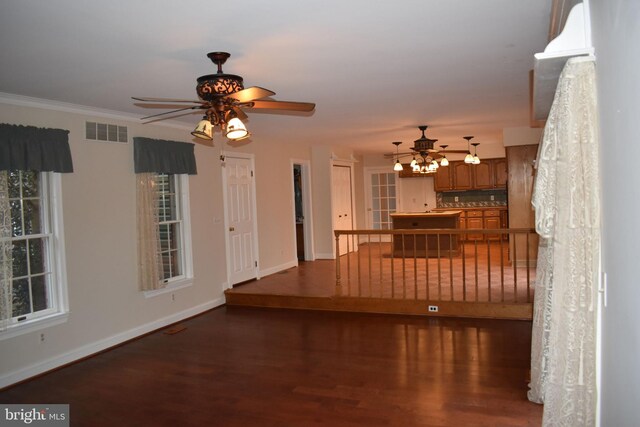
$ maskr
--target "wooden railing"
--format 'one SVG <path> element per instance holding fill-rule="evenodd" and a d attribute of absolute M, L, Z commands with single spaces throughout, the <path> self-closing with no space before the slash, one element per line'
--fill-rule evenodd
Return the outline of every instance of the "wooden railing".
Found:
<path fill-rule="evenodd" d="M 335 230 L 336 253 L 346 249 L 346 254 L 336 257 L 336 296 L 345 297 L 465 303 L 531 304 L 533 300 L 533 287 L 537 254 L 537 236 L 533 229 L 397 229 L 393 230 Z M 464 240 L 466 235 L 483 236 L 482 240 Z"/>

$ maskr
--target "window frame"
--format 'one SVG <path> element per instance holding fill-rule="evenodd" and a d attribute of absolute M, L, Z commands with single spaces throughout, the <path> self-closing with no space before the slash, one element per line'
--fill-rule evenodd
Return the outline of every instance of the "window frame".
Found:
<path fill-rule="evenodd" d="M 0 331 L 0 341 L 6 339 L 66 322 L 69 314 L 68 291 L 65 250 L 62 197 L 62 181 L 59 173 L 47 172 L 38 172 L 40 184 L 40 197 L 41 205 L 40 209 L 41 231 L 38 235 L 48 236 L 46 246 L 45 265 L 50 268 L 49 292 L 48 296 L 51 302 L 51 307 L 35 313 L 29 313 L 24 320 L 19 321 L 13 317 L 5 331 Z"/>
<path fill-rule="evenodd" d="M 179 221 L 172 220 L 171 222 L 178 222 L 181 230 L 181 235 L 179 241 L 179 255 L 182 266 L 182 274 L 168 279 L 160 278 L 161 287 L 158 289 L 143 291 L 145 298 L 150 298 L 184 288 L 191 286 L 193 282 L 192 243 L 191 226 L 191 222 L 189 192 L 189 178 L 187 174 L 163 174 L 171 176 L 174 180 L 174 186 L 176 193 L 176 205 L 177 216 L 181 218 Z M 155 174 L 160 176 L 160 173 Z"/>

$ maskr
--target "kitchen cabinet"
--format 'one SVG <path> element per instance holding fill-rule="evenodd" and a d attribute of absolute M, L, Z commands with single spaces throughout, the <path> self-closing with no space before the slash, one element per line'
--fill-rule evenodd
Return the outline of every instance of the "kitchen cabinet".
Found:
<path fill-rule="evenodd" d="M 483 227 L 486 231 L 486 229 L 501 229 L 501 223 L 500 212 L 497 210 L 485 210 L 483 217 Z M 488 240 L 500 240 L 500 233 L 495 234 L 486 234 L 485 237 Z"/>
<path fill-rule="evenodd" d="M 459 229 L 480 229 L 480 230 L 508 228 L 508 212 L 506 209 L 492 208 L 480 208 L 476 209 L 463 210 L 459 219 L 460 224 Z M 494 234 L 470 233 L 465 233 L 459 238 L 463 241 L 472 241 L 499 240 L 501 237 L 507 241 L 509 236 L 498 233 Z"/>
<path fill-rule="evenodd" d="M 493 159 L 493 170 L 494 184 L 494 188 L 507 188 L 508 174 L 507 158 L 499 158 L 497 159 Z"/>
<path fill-rule="evenodd" d="M 450 162 L 449 166 L 442 166 L 438 168 L 436 173 L 434 177 L 434 188 L 436 192 L 448 191 L 453 189 L 453 180 L 451 171 L 453 170 Z"/>
<path fill-rule="evenodd" d="M 455 190 L 468 190 L 473 189 L 472 170 L 471 165 L 463 162 L 451 162 L 449 167 L 452 167 L 453 177 L 453 186 Z"/>
<path fill-rule="evenodd" d="M 458 191 L 482 189 L 506 188 L 508 176 L 507 169 L 507 161 L 503 158 L 495 159 L 483 159 L 479 165 L 467 164 L 462 161 L 450 161 L 449 166 L 438 168 L 434 178 L 434 190 L 437 192 L 450 191 Z"/>
<path fill-rule="evenodd" d="M 472 165 L 472 170 L 474 178 L 474 189 L 489 189 L 494 188 L 493 163 L 492 161 L 484 161 L 477 165 Z"/>

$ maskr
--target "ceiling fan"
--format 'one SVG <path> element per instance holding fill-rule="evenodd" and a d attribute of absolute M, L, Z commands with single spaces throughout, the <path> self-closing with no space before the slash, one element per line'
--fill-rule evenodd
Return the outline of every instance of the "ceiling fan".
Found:
<path fill-rule="evenodd" d="M 410 148 L 410 152 L 398 152 L 398 146 L 403 142 L 393 142 L 396 147 L 396 153 L 385 154 L 385 157 L 390 157 L 396 159 L 394 170 L 399 171 L 403 169 L 400 158 L 408 156 L 413 156 L 410 166 L 412 167 L 413 172 L 422 173 L 433 173 L 440 165 L 447 166 L 449 162 L 445 155 L 449 153 L 467 153 L 467 150 L 445 150 L 449 145 L 440 145 L 441 149 L 434 148 L 434 144 L 439 140 L 425 137 L 425 132 L 428 127 L 427 125 L 422 125 L 417 127 L 421 132 L 420 138 L 414 141 L 414 146 Z"/>
<path fill-rule="evenodd" d="M 187 106 L 141 118 L 147 123 L 171 118 L 190 113 L 194 110 L 202 110 L 204 116 L 192 133 L 196 137 L 209 140 L 213 139 L 213 130 L 217 125 L 230 140 L 240 140 L 248 137 L 249 133 L 242 121 L 247 119 L 245 112 L 254 109 L 279 110 L 302 112 L 312 112 L 315 107 L 315 103 L 280 101 L 269 99 L 276 92 L 256 86 L 244 88 L 242 76 L 223 73 L 222 66 L 231 55 L 226 52 L 211 52 L 206 55 L 217 67 L 217 73 L 202 76 L 197 78 L 196 90 L 199 100 L 141 97 L 131 97 L 135 100 L 143 102 L 142 106 L 148 108 L 170 108 L 183 104 L 192 104 Z"/>

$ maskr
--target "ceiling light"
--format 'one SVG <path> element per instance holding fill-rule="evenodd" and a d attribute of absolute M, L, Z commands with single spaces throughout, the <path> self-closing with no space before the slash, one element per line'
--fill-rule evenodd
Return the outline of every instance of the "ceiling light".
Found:
<path fill-rule="evenodd" d="M 249 136 L 249 134 L 243 122 L 239 118 L 235 117 L 230 119 L 226 126 L 226 138 L 233 140 L 240 140 L 245 138 Z"/>
<path fill-rule="evenodd" d="M 195 129 L 190 133 L 195 137 L 207 140 L 212 140 L 213 125 L 205 116 L 197 125 Z"/>
<path fill-rule="evenodd" d="M 399 141 L 395 141 L 397 142 L 392 142 L 396 147 L 396 162 L 395 162 L 393 170 L 396 171 L 402 171 L 403 169 L 403 167 L 399 160 L 400 155 L 399 154 L 399 145 L 403 143 Z"/>
<path fill-rule="evenodd" d="M 446 157 L 446 155 L 444 152 L 444 150 L 449 146 L 447 145 L 440 145 L 440 146 L 442 149 L 443 153 L 443 157 L 440 162 L 440 166 L 441 166 L 445 167 L 449 165 L 449 161 Z"/>
<path fill-rule="evenodd" d="M 474 137 L 472 136 L 464 136 L 466 137 L 462 137 L 467 140 L 468 150 L 466 155 L 464 159 L 464 163 L 471 164 L 474 162 L 474 158 L 470 151 L 470 140 Z"/>

